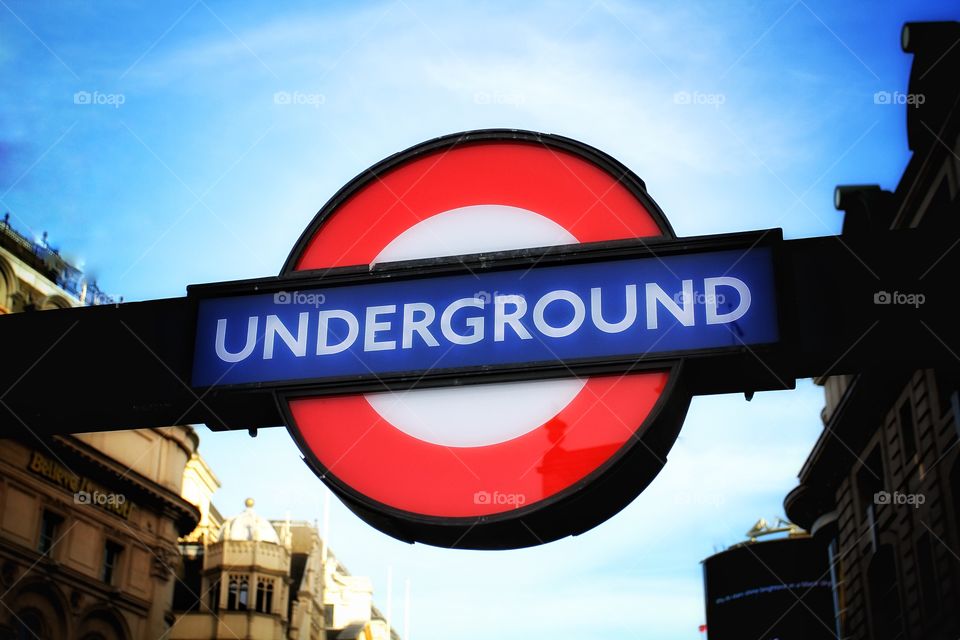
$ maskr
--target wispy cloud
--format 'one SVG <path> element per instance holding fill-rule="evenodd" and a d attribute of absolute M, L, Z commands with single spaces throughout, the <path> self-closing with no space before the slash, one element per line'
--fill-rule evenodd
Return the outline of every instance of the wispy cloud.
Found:
<path fill-rule="evenodd" d="M 497 5 L 397 0 L 366 4 L 249 8 L 188 2 L 141 7 L 145 14 L 76 6 L 51 12 L 40 5 L 12 3 L 19 16 L 77 73 L 75 79 L 27 30 L 8 20 L 0 46 L 2 138 L 15 152 L 0 151 L 0 170 L 15 178 L 30 170 L 8 197 L 10 207 L 98 268 L 102 286 L 133 299 L 182 294 L 185 284 L 272 274 L 312 215 L 345 182 L 373 163 L 416 142 L 453 131 L 494 126 L 535 129 L 579 138 L 614 155 L 642 177 L 681 235 L 783 226 L 788 236 L 821 235 L 840 229 L 829 195 L 834 184 L 850 179 L 895 181 L 903 165 L 902 111 L 874 108 L 872 92 L 900 88 L 906 77 L 894 34 L 907 9 L 891 3 L 877 9 L 877 36 L 865 29 L 860 8 L 839 4 L 811 6 L 818 16 L 794 3 L 544 2 Z M 477 637 L 597 637 L 607 630 L 629 637 L 693 638 L 702 617 L 699 559 L 734 541 L 760 516 L 774 517 L 819 429 L 820 390 L 807 383 L 794 392 L 760 394 L 749 404 L 734 396 L 697 399 L 663 472 L 639 498 L 609 522 L 583 535 L 538 548 L 495 554 L 405 546 L 370 529 L 337 502 L 333 509 L 332 546 L 354 572 L 374 576 L 382 605 L 387 564 L 414 580 L 414 637 L 432 637 L 478 619 Z M 252 491 L 266 515 L 319 516 L 323 490 L 281 431 L 266 429 L 255 443 L 242 433 L 204 434 L 202 450 L 225 484 L 216 499 L 221 512 L 232 513 Z M 124 94 L 121 108 L 74 104 L 75 91 Z M 885 81 L 883 87 L 855 58 L 860 57 Z M 48 154 L 43 153 L 70 126 L 70 134 Z"/>

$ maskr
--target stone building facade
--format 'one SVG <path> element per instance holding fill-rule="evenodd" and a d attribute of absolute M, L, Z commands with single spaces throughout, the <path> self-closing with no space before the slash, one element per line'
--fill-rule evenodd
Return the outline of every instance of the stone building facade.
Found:
<path fill-rule="evenodd" d="M 0 638 L 119 640 L 162 637 L 174 619 L 171 608 L 175 568 L 179 561 L 178 539 L 196 528 L 200 510 L 180 495 L 186 463 L 195 456 L 198 438 L 190 426 L 40 438 L 20 419 L 18 424 L 0 425 L 6 433 L 18 432 L 16 440 L 0 440 Z M 11 228 L 7 217 L 0 224 L 0 313 L 29 312 L 111 301 L 44 242 L 35 242 Z M 56 383 L 51 382 L 51 402 L 56 402 Z M 17 420 L 17 416 L 7 413 L 4 419 Z"/>
<path fill-rule="evenodd" d="M 199 536 L 190 536 L 183 557 L 183 565 L 175 596 L 176 621 L 169 635 L 171 640 L 213 640 L 223 638 L 254 638 L 266 640 L 311 640 L 339 639 L 387 640 L 400 637 L 389 631 L 386 622 L 373 604 L 372 584 L 368 578 L 351 576 L 324 545 L 315 525 L 304 521 L 268 520 L 255 512 L 253 499 L 248 499 L 242 512 L 223 521 L 218 530 Z"/>
<path fill-rule="evenodd" d="M 960 634 L 960 439 L 960 413 L 957 391 L 960 386 L 960 353 L 955 366 L 914 371 L 891 368 L 819 379 L 825 390 L 824 429 L 799 474 L 800 485 L 785 498 L 787 515 L 822 542 L 829 561 L 833 592 L 836 638 L 861 640 L 957 638 Z M 844 233 L 923 227 L 960 239 L 960 82 L 955 73 L 960 66 L 960 22 L 906 24 L 901 46 L 913 56 L 908 95 L 924 97 L 907 106 L 907 137 L 912 156 L 895 191 L 889 193 L 875 186 L 839 187 L 836 206 L 845 212 Z M 931 268 L 936 268 L 936 255 L 930 255 Z"/>
<path fill-rule="evenodd" d="M 189 426 L 126 432 L 125 438 L 138 441 L 135 448 L 124 442 L 108 446 L 109 456 L 102 451 L 104 434 L 65 436 L 31 443 L 7 440 L 0 445 L 0 596 L 0 637 L 49 639 L 118 640 L 162 637 L 173 621 L 171 606 L 175 569 L 179 558 L 177 539 L 194 528 L 199 518 L 198 509 L 180 496 L 179 485 L 183 467 L 197 445 L 196 435 Z"/>
<path fill-rule="evenodd" d="M 184 426 L 45 437 L 36 436 L 24 421 L 8 410 L 3 419 L 17 422 L 0 426 L 7 433 L 17 433 L 16 439 L 0 440 L 0 639 L 71 640 L 213 640 L 219 638 L 385 640 L 396 637 L 374 605 L 371 580 L 350 575 L 321 540 L 317 527 L 305 521 L 270 521 L 255 513 L 251 499 L 240 514 L 225 519 L 212 502 L 221 481 L 198 452 L 199 437 L 191 426 Z M 0 223 L 0 315 L 114 302 L 43 241 L 37 242 L 14 230 L 6 217 Z M 56 402 L 57 382 L 51 381 L 51 402 Z"/>

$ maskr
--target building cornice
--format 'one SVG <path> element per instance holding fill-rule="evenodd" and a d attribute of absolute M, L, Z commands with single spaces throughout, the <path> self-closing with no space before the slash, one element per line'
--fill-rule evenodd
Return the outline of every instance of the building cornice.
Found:
<path fill-rule="evenodd" d="M 799 473 L 800 484 L 785 497 L 784 506 L 789 519 L 807 530 L 821 514 L 834 509 L 839 485 L 850 469 L 854 467 L 872 435 L 890 407 L 876 402 L 876 398 L 890 398 L 913 376 L 911 371 L 887 370 L 858 374 L 852 381 L 834 410 Z"/>
<path fill-rule="evenodd" d="M 77 461 L 77 471 L 83 471 L 91 475 L 105 478 L 110 486 L 115 487 L 139 505 L 151 508 L 164 516 L 173 520 L 180 536 L 186 535 L 195 529 L 200 519 L 200 509 L 178 494 L 107 456 L 88 444 L 73 436 L 56 436 L 48 440 L 52 451 L 65 454 Z"/>

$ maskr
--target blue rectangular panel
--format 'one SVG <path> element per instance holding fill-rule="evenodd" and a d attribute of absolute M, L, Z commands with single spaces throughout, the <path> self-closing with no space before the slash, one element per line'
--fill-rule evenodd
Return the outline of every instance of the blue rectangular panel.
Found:
<path fill-rule="evenodd" d="M 192 382 L 197 387 L 363 376 L 475 367 L 681 353 L 777 342 L 778 323 L 771 249 L 760 247 L 747 251 L 734 250 L 629 259 L 341 286 L 200 300 Z"/>

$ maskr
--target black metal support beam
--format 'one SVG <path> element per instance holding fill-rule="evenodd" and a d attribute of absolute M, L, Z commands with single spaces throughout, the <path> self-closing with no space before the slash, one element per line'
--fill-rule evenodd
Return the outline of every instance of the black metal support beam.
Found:
<path fill-rule="evenodd" d="M 856 372 L 887 366 L 914 368 L 957 363 L 960 352 L 960 326 L 952 312 L 959 291 L 955 280 L 960 274 L 960 249 L 952 247 L 958 234 L 907 230 L 856 236 L 824 237 L 774 242 L 783 337 L 777 346 L 685 359 L 686 386 L 695 394 L 756 391 L 792 387 L 797 378 Z M 243 429 L 277 426 L 283 423 L 271 390 L 197 390 L 190 387 L 197 299 L 189 297 L 136 303 L 14 314 L 0 318 L 0 333 L 4 346 L 0 378 L 0 428 L 5 434 L 25 429 L 43 435 L 204 422 L 214 429 Z M 731 235 L 651 243 L 643 250 L 678 252 L 678 247 L 722 243 Z M 489 382 L 510 378 L 509 374 L 493 372 L 434 384 Z M 328 280 L 354 279 L 362 272 L 381 278 L 384 274 L 364 268 L 331 272 Z M 623 372 L 622 365 L 575 369 L 578 375 Z M 455 262 L 421 263 L 424 273 L 458 268 Z M 503 268 L 495 256 L 484 258 L 470 268 Z M 560 365 L 553 375 L 569 375 L 572 371 Z M 261 283 L 283 285 L 280 279 L 264 279 Z M 343 386 L 338 393 L 361 391 Z"/>
<path fill-rule="evenodd" d="M 0 380 L 0 417 L 4 430 L 28 429 L 38 434 L 61 434 L 203 422 L 214 428 L 238 428 L 276 426 L 282 424 L 271 393 L 251 393 L 225 397 L 195 392 L 189 386 L 193 347 L 194 302 L 186 297 L 153 301 L 12 314 L 0 318 L 0 333 L 4 346 Z"/>

